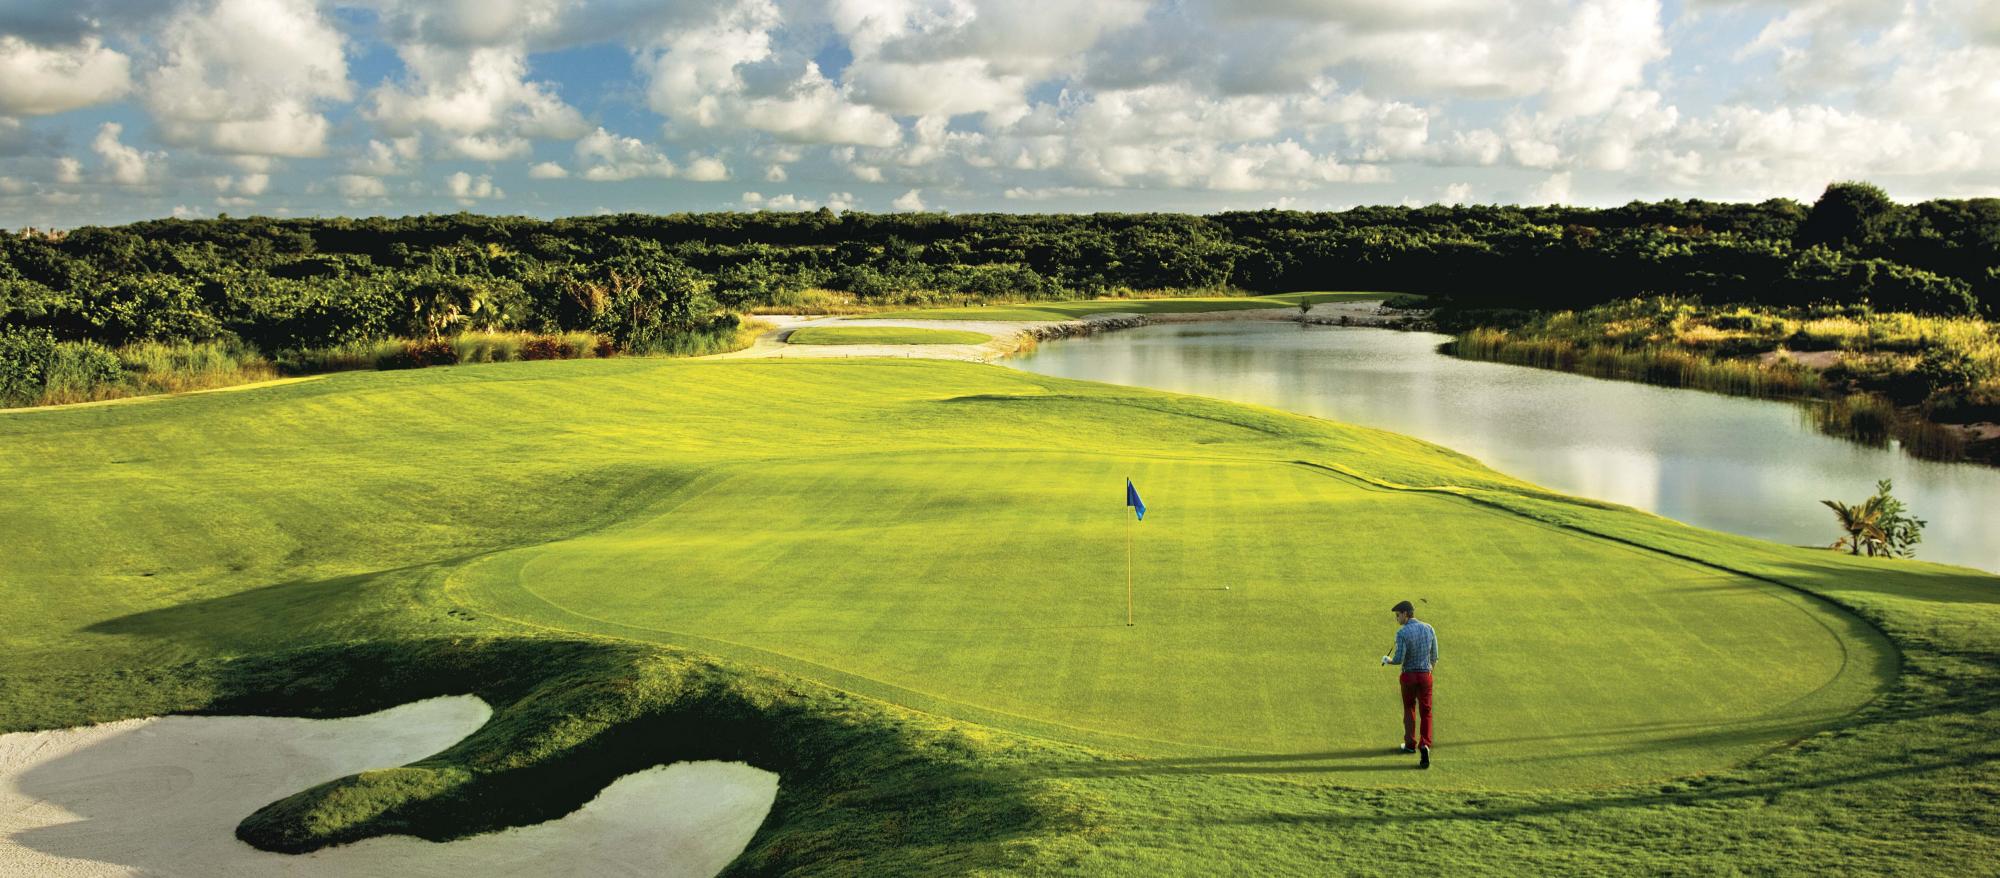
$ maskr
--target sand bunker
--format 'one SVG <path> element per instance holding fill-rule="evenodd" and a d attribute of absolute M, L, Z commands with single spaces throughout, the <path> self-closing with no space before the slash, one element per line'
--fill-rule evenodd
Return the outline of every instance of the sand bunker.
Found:
<path fill-rule="evenodd" d="M 417 702 L 362 717 L 335 720 L 259 717 L 169 717 L 126 721 L 80 729 L 0 735 L 0 876 L 301 876 L 628 875 L 713 876 L 741 853 L 767 814 L 776 796 L 777 775 L 735 763 L 677 763 L 624 776 L 576 812 L 561 819 L 442 844 L 408 837 L 384 837 L 298 856 L 261 852 L 235 839 L 234 828 L 246 815 L 276 799 L 356 771 L 401 765 L 440 751 L 479 728 L 491 714 L 480 699 L 464 696 Z"/>

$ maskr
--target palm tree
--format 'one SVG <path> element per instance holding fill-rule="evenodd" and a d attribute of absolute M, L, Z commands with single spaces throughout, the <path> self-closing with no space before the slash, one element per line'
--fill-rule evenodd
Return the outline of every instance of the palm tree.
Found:
<path fill-rule="evenodd" d="M 1851 505 L 1827 499 L 1821 502 L 1835 513 L 1841 529 L 1848 534 L 1829 547 L 1838 550 L 1844 548 L 1852 554 L 1882 555 L 1892 557 L 1915 557 L 1915 547 L 1921 540 L 1921 532 L 1928 522 L 1908 515 L 1905 505 L 1892 495 L 1892 482 L 1886 478 L 1877 482 L 1877 493 L 1859 505 Z"/>
<path fill-rule="evenodd" d="M 1846 548 L 1851 554 L 1858 555 L 1864 551 L 1872 557 L 1884 549 L 1888 540 L 1888 535 L 1882 527 L 1882 495 L 1878 494 L 1860 504 L 1852 505 L 1833 500 L 1822 500 L 1823 504 L 1833 511 L 1841 529 L 1847 534 L 1829 547 L 1836 550 Z"/>

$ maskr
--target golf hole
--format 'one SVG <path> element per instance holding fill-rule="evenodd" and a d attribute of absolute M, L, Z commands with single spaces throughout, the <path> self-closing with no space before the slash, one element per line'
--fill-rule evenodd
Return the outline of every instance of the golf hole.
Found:
<path fill-rule="evenodd" d="M 662 765 L 621 777 L 576 811 L 558 819 L 441 844 L 404 836 L 379 837 L 299 856 L 259 851 L 234 837 L 235 825 L 259 806 L 350 773 L 411 763 L 450 746 L 486 723 L 492 710 L 476 697 L 460 696 L 424 700 L 359 717 L 325 720 L 272 717 L 165 717 L 123 721 L 84 728 L 0 735 L 0 873 L 78 876 L 146 874 L 166 875 L 409 876 L 552 874 L 714 876 L 743 851 L 773 806 L 778 776 L 740 763 L 699 762 Z"/>

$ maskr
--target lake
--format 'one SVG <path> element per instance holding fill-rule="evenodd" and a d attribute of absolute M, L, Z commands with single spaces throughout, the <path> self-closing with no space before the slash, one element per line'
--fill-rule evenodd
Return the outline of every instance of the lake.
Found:
<path fill-rule="evenodd" d="M 1920 558 L 2000 571 L 2000 519 L 1991 514 L 2000 494 L 2000 468 L 1918 460 L 1892 448 L 1875 448 L 1818 434 L 1801 406 L 1446 357 L 1435 350 L 1448 336 L 1359 327 L 1303 326 L 1287 322 L 1241 321 L 1158 325 L 1043 343 L 1035 352 L 1006 361 L 1015 368 L 1050 375 L 1169 390 L 1258 404 L 1411 435 L 1469 454 L 1508 474 L 1572 494 L 1629 505 L 1699 526 L 1799 545 L 1827 545 L 1841 535 L 1821 498 L 1857 502 L 1872 494 L 1876 480 L 1889 477 L 1912 514 L 1929 522 L 1917 553 Z"/>

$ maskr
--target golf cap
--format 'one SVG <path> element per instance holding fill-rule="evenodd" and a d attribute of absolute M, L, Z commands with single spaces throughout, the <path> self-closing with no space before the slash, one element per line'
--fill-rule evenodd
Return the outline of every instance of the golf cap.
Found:
<path fill-rule="evenodd" d="M 1398 603 L 1392 608 L 1392 612 L 1397 612 L 1414 614 L 1414 607 L 1409 601 L 1405 600 Z"/>

